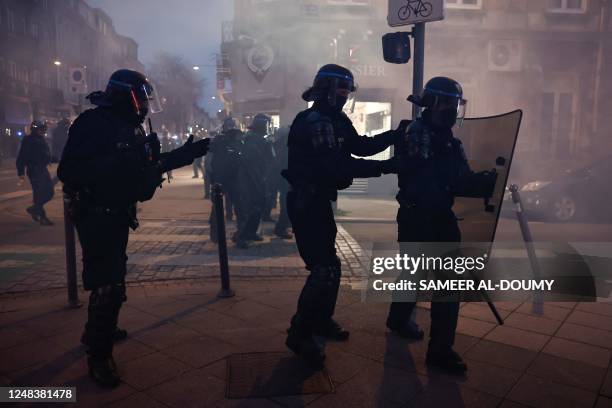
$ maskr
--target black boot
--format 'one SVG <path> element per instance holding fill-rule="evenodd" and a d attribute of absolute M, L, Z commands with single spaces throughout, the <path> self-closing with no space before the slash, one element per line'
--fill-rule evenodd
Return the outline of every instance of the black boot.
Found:
<path fill-rule="evenodd" d="M 293 235 L 289 233 L 286 229 L 275 229 L 275 235 L 280 238 L 283 239 L 292 239 L 293 237 Z"/>
<path fill-rule="evenodd" d="M 51 226 L 55 224 L 50 220 L 49 220 L 45 214 L 42 214 L 40 217 L 40 225 L 47 226 Z"/>
<path fill-rule="evenodd" d="M 38 222 L 40 222 L 40 216 L 38 210 L 34 207 L 36 206 L 31 206 L 26 209 L 26 212 L 32 217 L 33 221 Z"/>
<path fill-rule="evenodd" d="M 126 339 L 128 335 L 127 330 L 119 328 L 117 328 L 114 333 L 113 341 L 116 343 Z M 88 346 L 89 342 L 86 331 L 84 331 L 80 340 L 82 344 Z"/>
<path fill-rule="evenodd" d="M 446 351 L 428 351 L 426 359 L 427 365 L 447 372 L 453 374 L 462 374 L 467 370 L 467 366 L 460 356 L 453 350 L 450 349 Z"/>
<path fill-rule="evenodd" d="M 395 322 L 388 319 L 386 325 L 391 331 L 401 337 L 414 340 L 422 340 L 424 337 L 424 333 L 415 322 L 408 320 L 399 324 Z"/>
<path fill-rule="evenodd" d="M 101 359 L 95 359 L 90 356 L 87 361 L 89 369 L 89 375 L 98 384 L 105 387 L 114 387 L 118 386 L 120 382 L 120 378 L 117 371 L 117 368 L 112 356 Z"/>
<path fill-rule="evenodd" d="M 285 343 L 289 349 L 291 349 L 294 353 L 302 358 L 315 370 L 323 370 L 324 364 L 325 354 L 312 336 L 306 335 L 301 333 L 293 326 L 288 329 L 288 335 Z"/>
<path fill-rule="evenodd" d="M 329 319 L 326 323 L 321 326 L 315 328 L 314 333 L 316 335 L 327 338 L 327 339 L 337 341 L 347 341 L 349 337 L 350 333 L 349 331 L 344 329 L 333 319 Z"/>
<path fill-rule="evenodd" d="M 263 237 L 257 234 L 253 234 L 255 235 L 248 236 L 246 240 L 258 242 L 262 242 L 264 239 Z"/>
<path fill-rule="evenodd" d="M 390 306 L 386 326 L 394 333 L 404 338 L 415 340 L 422 340 L 424 336 L 424 333 L 415 322 L 411 320 L 411 317 L 415 306 L 414 302 L 393 301 Z"/>

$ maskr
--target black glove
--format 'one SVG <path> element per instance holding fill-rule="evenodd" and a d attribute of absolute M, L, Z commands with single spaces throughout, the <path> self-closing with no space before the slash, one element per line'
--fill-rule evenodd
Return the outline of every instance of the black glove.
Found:
<path fill-rule="evenodd" d="M 186 166 L 192 163 L 194 159 L 205 155 L 209 147 L 210 139 L 203 139 L 194 143 L 193 140 L 194 136 L 190 135 L 184 145 L 170 152 L 162 157 L 162 171 L 165 172 Z"/>
<path fill-rule="evenodd" d="M 183 145 L 174 151 L 183 149 L 189 153 L 193 159 L 201 157 L 205 155 L 209 149 L 210 139 L 206 138 L 193 143 L 194 136 L 191 134 L 187 140 Z"/>
<path fill-rule="evenodd" d="M 404 135 L 408 127 L 412 122 L 412 120 L 401 120 L 398 126 L 395 131 L 401 135 Z"/>

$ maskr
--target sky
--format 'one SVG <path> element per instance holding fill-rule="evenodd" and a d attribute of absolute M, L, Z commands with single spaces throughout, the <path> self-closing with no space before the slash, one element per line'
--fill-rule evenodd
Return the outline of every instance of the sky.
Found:
<path fill-rule="evenodd" d="M 221 22 L 233 19 L 233 1 L 229 0 L 85 0 L 93 7 L 102 8 L 112 19 L 116 30 L 119 34 L 131 37 L 139 44 L 139 59 L 147 66 L 159 51 L 167 51 L 180 56 L 192 65 L 215 64 L 213 53 L 219 52 L 219 47 L 221 40 Z M 216 94 L 216 71 L 214 67 L 203 68 L 197 72 L 206 79 L 205 97 L 200 104 L 210 112 L 214 112 L 221 106 L 210 98 Z"/>

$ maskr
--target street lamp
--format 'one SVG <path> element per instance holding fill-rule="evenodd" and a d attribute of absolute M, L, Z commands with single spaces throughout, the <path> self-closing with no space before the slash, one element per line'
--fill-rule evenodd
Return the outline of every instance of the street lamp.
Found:
<path fill-rule="evenodd" d="M 191 68 L 196 71 L 197 71 L 201 68 L 200 67 L 196 65 Z"/>
<path fill-rule="evenodd" d="M 53 63 L 54 65 L 59 67 L 60 65 L 61 67 L 61 61 L 57 60 L 56 59 Z"/>

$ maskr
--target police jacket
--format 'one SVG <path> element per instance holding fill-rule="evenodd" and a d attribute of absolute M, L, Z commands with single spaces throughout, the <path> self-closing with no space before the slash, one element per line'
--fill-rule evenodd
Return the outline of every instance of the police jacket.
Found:
<path fill-rule="evenodd" d="M 312 107 L 299 113 L 291 126 L 288 138 L 288 165 L 283 174 L 293 188 L 307 188 L 323 192 L 334 201 L 338 190 L 350 187 L 353 178 L 377 177 L 381 175 L 381 161 L 358 159 L 351 156 L 370 156 L 381 152 L 395 142 L 396 132 L 392 130 L 373 137 L 359 136 L 345 113 L 332 108 L 321 102 L 316 102 Z"/>
<path fill-rule="evenodd" d="M 151 165 L 149 157 L 143 145 L 143 141 L 146 135 L 142 126 L 134 123 L 113 109 L 106 107 L 98 107 L 82 112 L 69 129 L 69 135 L 58 170 L 58 178 L 73 191 L 78 191 L 83 205 L 89 205 L 120 209 L 132 206 L 138 201 L 143 201 L 143 189 L 150 190 L 150 182 L 157 183 L 151 190 L 153 192 L 161 180 L 161 170 Z"/>
<path fill-rule="evenodd" d="M 416 206 L 428 211 L 446 211 L 452 208 L 455 196 L 474 197 L 487 197 L 491 195 L 495 184 L 496 173 L 486 172 L 475 173 L 470 168 L 461 141 L 454 137 L 451 130 L 435 131 L 427 123 L 426 119 L 418 118 L 408 128 L 404 135 L 400 137 L 395 145 L 395 156 L 401 164 L 399 168 L 398 177 L 399 192 L 397 198 L 401 206 Z"/>
<path fill-rule="evenodd" d="M 214 183 L 220 183 L 225 186 L 235 182 L 237 176 L 240 157 L 240 153 L 242 149 L 243 135 L 241 131 L 237 129 L 231 129 L 216 136 L 211 143 L 210 150 L 207 157 L 207 161 L 210 167 Z"/>
<path fill-rule="evenodd" d="M 43 135 L 33 134 L 24 136 L 16 161 L 16 165 L 19 176 L 24 176 L 26 166 L 29 174 L 34 168 L 45 168 L 51 161 L 51 156 L 49 147 Z"/>

